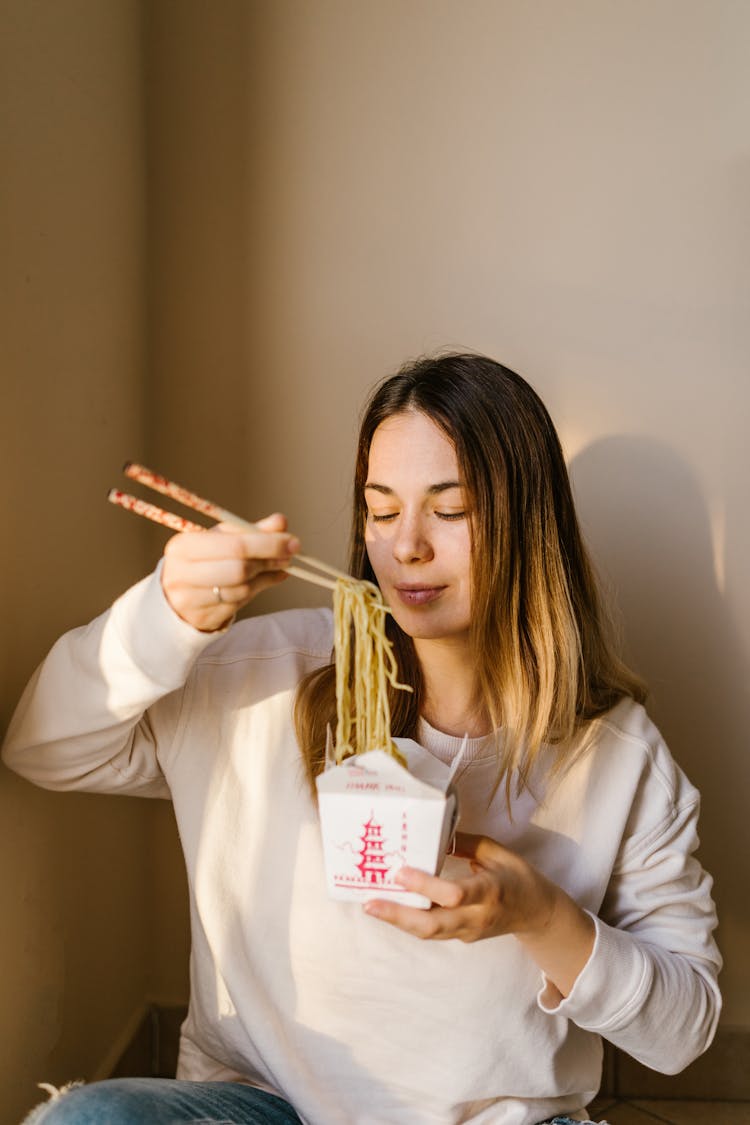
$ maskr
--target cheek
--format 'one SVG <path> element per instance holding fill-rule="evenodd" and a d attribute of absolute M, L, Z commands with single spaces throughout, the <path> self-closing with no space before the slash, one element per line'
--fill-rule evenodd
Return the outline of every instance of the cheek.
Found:
<path fill-rule="evenodd" d="M 376 535 L 369 524 L 365 530 L 365 535 L 364 540 L 367 553 L 370 563 L 377 576 L 378 572 L 379 564 L 383 557 L 384 549 L 384 545 L 382 539 Z"/>
<path fill-rule="evenodd" d="M 450 557 L 452 567 L 457 575 L 461 575 L 466 581 L 470 581 L 471 571 L 471 540 L 468 526 L 462 534 L 455 534 L 446 539 L 444 546 L 445 557 Z"/>

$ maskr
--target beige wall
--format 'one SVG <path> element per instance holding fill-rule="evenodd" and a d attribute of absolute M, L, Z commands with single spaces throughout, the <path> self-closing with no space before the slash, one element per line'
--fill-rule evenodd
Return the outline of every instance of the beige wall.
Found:
<path fill-rule="evenodd" d="M 122 459 L 141 452 L 144 363 L 144 214 L 140 20 L 137 3 L 90 0 L 4 2 L 0 3 L 2 108 L 2 301 L 2 381 L 0 503 L 3 531 L 0 576 L 3 605 L 0 639 L 0 717 L 3 727 L 26 678 L 61 630 L 89 620 L 145 567 L 147 543 L 140 527 L 105 503 L 107 486 L 116 483 Z M 147 802 L 44 793 L 3 770 L 0 782 L 0 1119 L 10 1125 L 41 1096 L 34 1084 L 94 1075 L 103 1069 L 141 1011 L 148 989 L 150 928 Z"/>
<path fill-rule="evenodd" d="M 6 708 L 46 643 L 66 624 L 95 612 L 159 547 L 100 500 L 122 458 L 141 451 L 172 476 L 252 516 L 285 509 L 309 552 L 343 562 L 355 417 L 367 388 L 409 356 L 444 346 L 485 350 L 526 374 L 550 405 L 570 457 L 581 513 L 599 562 L 619 598 L 629 655 L 653 683 L 654 711 L 677 755 L 704 792 L 703 856 L 717 877 L 727 1023 L 750 1027 L 748 880 L 742 800 L 747 791 L 747 674 L 750 645 L 744 420 L 748 415 L 748 120 L 750 88 L 743 48 L 750 30 L 750 8 L 733 0 L 573 1 L 462 0 L 267 0 L 152 0 L 144 5 L 144 80 L 139 85 L 138 7 L 128 4 L 6 2 L 12 28 L 13 172 L 9 318 L 11 406 L 4 419 L 6 542 L 2 589 L 14 591 L 5 617 L 3 701 Z M 2 776 L 3 836 L 17 850 L 3 885 L 15 919 L 2 944 L 3 977 L 16 1013 L 7 1026 L 19 1043 L 10 1068 L 44 1080 L 62 1033 L 37 1030 L 61 1000 L 66 942 L 84 941 L 80 973 L 65 986 L 68 1006 L 103 979 L 102 955 L 86 947 L 91 925 L 111 908 L 111 893 L 73 846 L 62 856 L 59 840 L 108 830 L 130 854 L 123 885 L 135 906 L 151 849 L 150 913 L 130 941 L 114 945 L 122 994 L 96 1024 L 100 1044 L 138 993 L 172 999 L 184 994 L 186 939 L 182 872 L 168 809 L 124 802 L 49 797 Z M 91 1055 L 82 1019 L 64 1038 L 79 1070 Z M 91 883 L 85 925 L 59 919 L 65 903 Z M 318 598 L 292 581 L 264 601 L 265 608 Z M 147 286 L 142 285 L 144 152 L 149 266 Z M 58 512 L 43 499 L 52 482 L 73 502 Z M 132 959 L 150 925 L 149 967 Z"/>

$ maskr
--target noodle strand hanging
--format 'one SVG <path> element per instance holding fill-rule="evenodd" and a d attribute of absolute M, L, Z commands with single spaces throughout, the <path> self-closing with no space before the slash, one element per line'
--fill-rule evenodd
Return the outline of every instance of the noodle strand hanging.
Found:
<path fill-rule="evenodd" d="M 404 764 L 404 760 L 392 740 L 388 685 L 401 690 L 412 691 L 410 686 L 398 682 L 398 671 L 392 645 L 385 632 L 385 614 L 389 611 L 378 588 L 372 582 L 353 580 L 337 580 L 333 598 L 337 717 L 336 740 L 336 760 L 339 764 L 344 758 L 371 750 L 382 749 Z"/>

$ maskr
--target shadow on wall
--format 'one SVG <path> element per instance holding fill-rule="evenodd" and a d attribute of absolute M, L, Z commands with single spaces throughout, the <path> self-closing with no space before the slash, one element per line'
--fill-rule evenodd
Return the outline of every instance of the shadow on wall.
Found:
<path fill-rule="evenodd" d="M 569 468 L 581 522 L 594 559 L 625 628 L 624 651 L 631 666 L 646 679 L 650 690 L 649 709 L 681 766 L 702 793 L 701 858 L 715 878 L 720 917 L 729 918 L 745 933 L 750 927 L 750 908 L 745 891 L 750 878 L 747 849 L 741 845 L 750 780 L 750 759 L 744 749 L 742 733 L 748 726 L 747 670 L 739 636 L 717 581 L 708 508 L 692 470 L 668 447 L 648 437 L 612 436 L 593 443 L 574 458 Z"/>

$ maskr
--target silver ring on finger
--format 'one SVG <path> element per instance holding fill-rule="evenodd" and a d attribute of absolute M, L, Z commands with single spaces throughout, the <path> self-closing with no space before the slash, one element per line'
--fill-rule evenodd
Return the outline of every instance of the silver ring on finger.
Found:
<path fill-rule="evenodd" d="M 222 596 L 220 587 L 217 585 L 212 586 L 212 592 L 216 600 L 216 604 L 224 604 L 225 600 Z"/>

